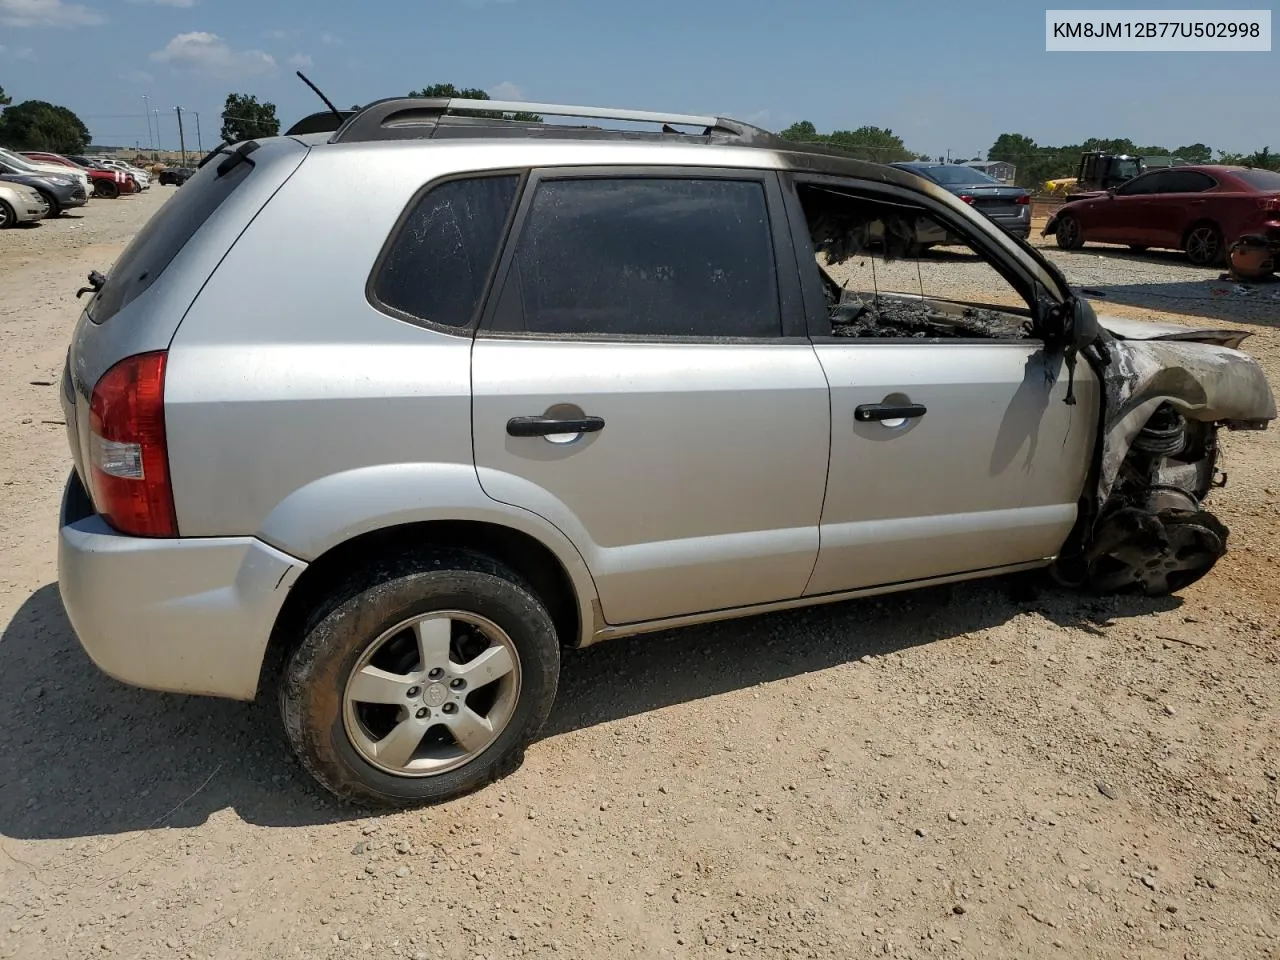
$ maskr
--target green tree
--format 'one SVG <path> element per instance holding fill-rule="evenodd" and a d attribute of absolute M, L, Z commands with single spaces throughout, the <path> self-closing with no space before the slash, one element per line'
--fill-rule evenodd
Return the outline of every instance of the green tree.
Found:
<path fill-rule="evenodd" d="M 90 143 L 90 132 L 76 114 L 67 108 L 42 101 L 32 100 L 8 107 L 0 115 L 0 145 L 19 150 L 35 150 L 76 154 L 84 152 Z"/>
<path fill-rule="evenodd" d="M 0 87 L 0 107 L 7 106 L 12 103 L 12 98 L 6 94 L 3 87 Z"/>
<path fill-rule="evenodd" d="M 280 129 L 280 122 L 277 117 L 275 104 L 268 102 L 259 103 L 256 96 L 233 93 L 227 95 L 222 114 L 221 137 L 225 142 L 234 143 L 261 137 L 278 136 Z"/>
<path fill-rule="evenodd" d="M 865 126 L 852 130 L 836 130 L 829 134 L 819 134 L 812 122 L 805 120 L 793 124 L 780 133 L 781 138 L 796 141 L 826 145 L 861 159 L 884 163 L 918 159 L 921 155 L 906 148 L 901 138 L 894 134 L 891 129 L 872 126 Z"/>
<path fill-rule="evenodd" d="M 421 90 L 408 92 L 408 97 L 435 98 L 450 98 L 480 100 L 488 100 L 492 99 L 487 92 L 479 88 L 459 88 L 451 83 L 437 83 L 426 86 Z M 498 111 L 466 111 L 467 115 L 496 119 L 511 119 L 524 122 L 542 122 L 543 118 L 537 114 L 521 111 L 509 115 Z"/>
<path fill-rule="evenodd" d="M 1197 143 L 1178 147 L 1173 154 L 1195 164 L 1207 164 L 1212 162 L 1213 151 L 1208 145 Z"/>

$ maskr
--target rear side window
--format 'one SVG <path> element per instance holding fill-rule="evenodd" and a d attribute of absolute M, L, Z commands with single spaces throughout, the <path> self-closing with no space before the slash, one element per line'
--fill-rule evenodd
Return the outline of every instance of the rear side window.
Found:
<path fill-rule="evenodd" d="M 429 190 L 409 213 L 389 249 L 373 282 L 373 296 L 387 307 L 436 324 L 454 327 L 466 327 L 474 316 L 499 249 L 519 182 L 516 174 L 447 181 Z"/>
<path fill-rule="evenodd" d="M 97 323 L 103 323 L 155 283 L 178 253 L 220 205 L 246 181 L 254 168 L 250 162 L 239 162 L 221 176 L 217 173 L 221 157 L 208 163 L 183 185 L 144 226 L 125 249 L 108 274 L 107 282 L 88 308 L 90 319 Z"/>
<path fill-rule="evenodd" d="M 500 298 L 494 325 L 500 331 L 552 334 L 708 337 L 777 337 L 782 335 L 777 280 L 764 185 L 757 180 L 654 178 L 547 180 L 538 185 Z"/>
<path fill-rule="evenodd" d="M 1171 171 L 1164 174 L 1163 192 L 1178 193 L 1191 193 L 1202 192 L 1215 186 L 1215 181 L 1205 174 L 1195 171 Z"/>
<path fill-rule="evenodd" d="M 1240 179 L 1253 188 L 1266 191 L 1280 191 L 1280 173 L 1262 169 L 1249 169 L 1232 171 L 1233 175 Z"/>

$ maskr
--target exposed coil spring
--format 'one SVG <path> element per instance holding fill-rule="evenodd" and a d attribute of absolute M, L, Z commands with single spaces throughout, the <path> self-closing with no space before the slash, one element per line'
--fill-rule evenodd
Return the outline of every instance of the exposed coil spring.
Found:
<path fill-rule="evenodd" d="M 1133 442 L 1133 447 L 1141 452 L 1154 456 L 1169 457 L 1177 454 L 1185 448 L 1187 440 L 1185 419 L 1178 412 L 1168 408 L 1162 408 L 1140 432 Z"/>

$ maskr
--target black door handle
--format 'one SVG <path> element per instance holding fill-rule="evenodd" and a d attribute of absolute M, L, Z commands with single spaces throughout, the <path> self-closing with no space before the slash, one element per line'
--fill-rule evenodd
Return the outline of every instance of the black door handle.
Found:
<path fill-rule="evenodd" d="M 604 428 L 606 422 L 602 417 L 586 416 L 579 418 L 555 418 L 536 416 L 510 418 L 507 424 L 507 433 L 513 437 L 535 437 L 562 434 L 598 432 Z"/>
<path fill-rule="evenodd" d="M 883 421 L 887 420 L 920 418 L 926 414 L 927 408 L 921 404 L 892 405 L 888 404 L 864 404 L 855 407 L 855 420 L 861 422 Z"/>

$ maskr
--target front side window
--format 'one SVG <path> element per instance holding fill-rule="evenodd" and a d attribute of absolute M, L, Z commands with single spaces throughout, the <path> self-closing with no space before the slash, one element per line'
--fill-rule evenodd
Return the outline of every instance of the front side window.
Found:
<path fill-rule="evenodd" d="M 1164 174 L 1165 180 L 1162 192 L 1175 193 L 1197 193 L 1210 189 L 1215 185 L 1215 181 L 1210 177 L 1202 173 L 1194 171 L 1171 171 Z"/>
<path fill-rule="evenodd" d="M 1152 173 L 1134 178 L 1116 189 L 1116 195 L 1131 196 L 1144 195 L 1165 192 L 1165 173 Z"/>
<path fill-rule="evenodd" d="M 545 334 L 675 337 L 776 337 L 782 334 L 777 279 L 764 186 L 760 181 L 692 178 L 630 177 L 544 180 L 537 186 L 502 292 L 494 322 L 497 331 Z"/>
<path fill-rule="evenodd" d="M 507 220 L 516 196 L 519 178 L 515 174 L 450 180 L 436 186 L 423 195 L 401 225 L 372 283 L 374 297 L 387 307 L 430 322 L 451 327 L 467 327 L 478 308 L 505 231 Z"/>

